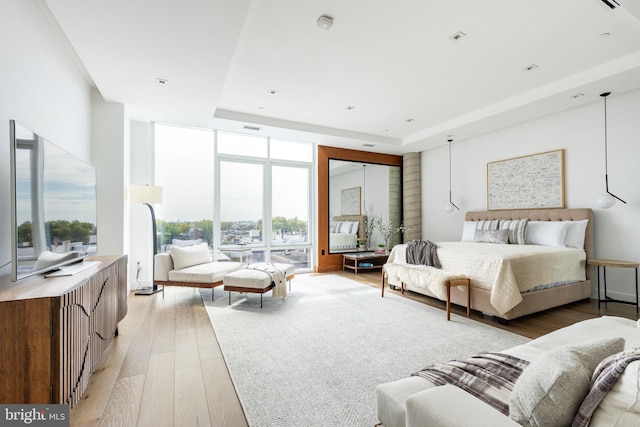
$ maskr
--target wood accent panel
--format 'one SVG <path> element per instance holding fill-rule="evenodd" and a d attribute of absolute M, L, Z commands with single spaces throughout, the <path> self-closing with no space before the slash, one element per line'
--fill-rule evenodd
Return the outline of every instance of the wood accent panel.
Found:
<path fill-rule="evenodd" d="M 11 282 L 8 276 L 0 278 L 0 322 L 2 330 L 0 345 L 0 376 L 4 379 L 0 388 L 0 402 L 22 404 L 31 403 L 60 403 L 75 406 L 88 384 L 90 373 L 117 332 L 117 325 L 127 312 L 126 256 L 116 257 L 91 257 L 102 263 L 74 276 L 49 278 L 34 276 L 19 282 Z"/>
<path fill-rule="evenodd" d="M 324 146 L 318 146 L 318 260 L 316 268 L 316 272 L 320 272 L 337 271 L 342 269 L 342 254 L 329 254 L 329 234 L 328 230 L 329 220 L 329 159 L 364 162 L 394 166 L 402 166 L 403 162 L 402 156 L 346 149 Z"/>

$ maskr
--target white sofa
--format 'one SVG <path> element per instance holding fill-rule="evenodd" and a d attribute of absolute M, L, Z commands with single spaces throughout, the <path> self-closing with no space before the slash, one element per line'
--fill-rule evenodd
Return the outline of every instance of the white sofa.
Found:
<path fill-rule="evenodd" d="M 244 265 L 238 262 L 214 261 L 206 242 L 201 244 L 183 247 L 175 246 L 171 247 L 170 252 L 156 254 L 154 258 L 154 283 L 163 286 L 163 294 L 165 286 L 178 286 L 208 288 L 213 288 L 223 284 L 224 276 L 241 268 Z"/>
<path fill-rule="evenodd" d="M 493 426 L 545 425 L 541 422 L 517 422 L 462 389 L 452 385 L 436 386 L 428 380 L 418 376 L 413 376 L 377 386 L 376 391 L 378 420 L 386 427 L 452 426 Z M 561 369 L 563 362 L 551 363 L 552 356 L 564 355 L 569 346 L 592 344 L 594 340 L 618 337 L 624 338 L 624 351 L 640 347 L 640 330 L 636 321 L 618 317 L 605 316 L 583 321 L 548 334 L 522 345 L 500 351 L 530 362 L 516 382 L 511 397 L 510 411 L 514 412 L 514 397 L 516 389 L 533 389 L 546 381 L 554 381 L 553 371 L 563 371 L 562 375 L 572 375 L 579 371 L 578 364 L 573 363 L 571 369 Z M 629 364 L 611 389 L 597 407 L 591 419 L 590 426 L 640 426 L 640 359 Z M 557 388 L 570 383 L 560 375 L 551 388 L 545 392 L 545 399 L 559 405 L 562 410 L 572 418 L 570 406 L 562 401 L 564 391 Z M 524 382 L 525 373 L 529 374 L 526 381 L 533 379 L 534 386 Z M 547 425 L 564 425 L 557 420 Z M 541 369 L 542 375 L 537 376 L 537 369 Z"/>

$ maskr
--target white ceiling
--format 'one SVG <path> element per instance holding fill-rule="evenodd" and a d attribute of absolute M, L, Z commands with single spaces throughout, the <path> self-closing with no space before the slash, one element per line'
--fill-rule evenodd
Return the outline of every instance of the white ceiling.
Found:
<path fill-rule="evenodd" d="M 640 88 L 640 0 L 618 0 L 621 6 L 612 10 L 600 0 L 547 0 L 525 1 L 503 0 L 302 0 L 43 0 L 99 91 L 107 101 L 125 103 L 132 119 L 241 131 L 246 124 L 262 128 L 250 133 L 298 138 L 323 144 L 387 153 L 418 151 L 445 144 L 449 134 L 456 141 L 598 100 L 601 92 L 621 93 Z M 328 30 L 317 28 L 316 21 L 321 14 L 334 17 L 334 26 Z M 448 38 L 459 30 L 467 35 L 456 42 Z M 524 70 L 533 63 L 539 66 L 531 71 Z M 168 80 L 164 85 L 157 83 L 158 78 Z"/>

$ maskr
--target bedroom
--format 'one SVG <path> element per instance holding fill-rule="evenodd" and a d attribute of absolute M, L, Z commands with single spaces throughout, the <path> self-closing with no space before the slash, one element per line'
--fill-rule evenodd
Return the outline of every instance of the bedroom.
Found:
<path fill-rule="evenodd" d="M 565 166 L 566 202 L 567 207 L 595 207 L 595 200 L 604 189 L 604 161 L 602 104 L 598 94 L 606 89 L 614 92 L 609 101 L 609 177 L 611 189 L 627 201 L 627 205 L 618 204 L 608 211 L 596 209 L 596 257 L 637 260 L 640 253 L 640 231 L 637 226 L 638 210 L 637 185 L 640 175 L 636 159 L 640 158 L 640 146 L 637 142 L 640 126 L 637 116 L 640 94 L 637 88 L 619 90 L 614 78 L 602 82 L 602 86 L 585 94 L 578 106 L 468 138 L 454 137 L 452 148 L 452 196 L 462 211 L 447 215 L 442 208 L 448 199 L 446 133 L 437 137 L 433 148 L 422 150 L 423 188 L 422 216 L 423 236 L 435 241 L 459 239 L 464 211 L 486 208 L 486 166 L 488 162 L 562 148 L 566 150 Z M 141 238 L 129 234 L 129 230 L 144 228 L 146 217 L 138 224 L 129 223 L 130 210 L 122 195 L 131 175 L 152 176 L 147 143 L 150 130 L 147 123 L 130 119 L 135 116 L 136 109 L 118 100 L 105 102 L 84 73 L 78 69 L 65 44 L 59 41 L 65 37 L 61 30 L 52 29 L 47 17 L 41 10 L 42 2 L 11 1 L 4 5 L 2 38 L 9 41 L 0 47 L 3 57 L 12 58 L 10 67 L 2 67 L 0 89 L 3 99 L 15 99 L 0 104 L 0 122 L 6 126 L 10 118 L 21 117 L 78 156 L 91 161 L 103 170 L 109 168 L 112 172 L 99 178 L 105 184 L 99 221 L 103 229 L 124 230 L 110 235 L 102 249 L 107 253 L 132 253 L 139 249 Z M 8 205 L 2 204 L 0 241 L 5 242 L 0 250 L 2 274 L 8 274 L 10 233 Z M 622 298 L 630 297 L 626 274 L 612 270 L 610 278 L 613 293 Z M 47 79 L 42 79 L 39 73 L 29 72 L 33 58 L 37 58 L 43 69 L 52 70 Z M 0 165 L 2 176 L 1 198 L 8 199 L 6 161 Z M 6 129 L 0 133 L 0 152 L 3 159 L 7 157 L 8 133 Z M 629 72 L 639 68 L 637 46 L 636 51 L 627 57 Z M 135 277 L 132 264 L 128 276 Z M 632 48 L 636 41 L 625 40 Z"/>

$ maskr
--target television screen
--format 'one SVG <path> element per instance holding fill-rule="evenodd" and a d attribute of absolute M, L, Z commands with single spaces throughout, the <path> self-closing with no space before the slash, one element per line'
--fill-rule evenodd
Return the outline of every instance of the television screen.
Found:
<path fill-rule="evenodd" d="M 96 173 L 94 168 L 38 135 L 11 121 L 12 211 L 12 277 L 14 281 L 31 275 L 55 270 L 61 266 L 79 261 L 97 252 L 96 201 Z"/>

